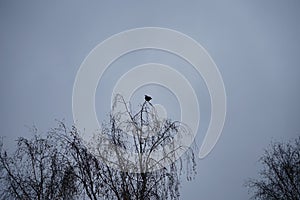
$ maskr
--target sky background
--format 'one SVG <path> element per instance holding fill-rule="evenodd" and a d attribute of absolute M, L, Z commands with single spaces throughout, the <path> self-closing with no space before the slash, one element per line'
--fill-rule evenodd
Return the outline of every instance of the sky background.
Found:
<path fill-rule="evenodd" d="M 256 177 L 260 166 L 257 160 L 271 141 L 287 141 L 300 135 L 300 88 L 300 60 L 300 2 L 296 0 L 282 1 L 267 0 L 239 1 L 138 1 L 18 1 L 0 0 L 0 117 L 1 133 L 8 148 L 15 147 L 14 140 L 19 136 L 31 137 L 31 134 L 26 127 L 34 124 L 43 132 L 56 125 L 55 119 L 64 119 L 67 123 L 72 124 L 72 90 L 77 71 L 87 54 L 98 44 L 112 35 L 133 28 L 151 26 L 169 28 L 185 33 L 201 44 L 209 53 L 219 68 L 225 85 L 227 96 L 227 117 L 222 135 L 212 152 L 204 160 L 198 160 L 198 172 L 193 182 L 182 182 L 181 199 L 207 199 L 214 200 L 231 199 L 238 200 L 250 197 L 243 183 L 248 177 Z M 96 97 L 96 105 L 98 117 L 101 121 L 109 107 L 110 93 L 117 79 L 132 66 L 152 61 L 169 64 L 189 78 L 200 100 L 201 118 L 200 130 L 197 143 L 201 144 L 209 119 L 209 97 L 202 79 L 194 74 L 192 68 L 175 56 L 163 52 L 147 50 L 126 55 L 115 62 L 105 73 L 98 86 Z M 165 105 L 172 118 L 178 117 L 178 103 L 171 92 L 165 88 L 148 85 L 137 91 L 131 99 L 136 104 L 143 102 L 143 95 L 146 91 L 153 96 L 153 102 Z"/>

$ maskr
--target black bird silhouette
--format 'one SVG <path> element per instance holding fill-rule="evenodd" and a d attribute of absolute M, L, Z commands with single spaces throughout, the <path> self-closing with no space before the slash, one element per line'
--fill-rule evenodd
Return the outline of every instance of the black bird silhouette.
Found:
<path fill-rule="evenodd" d="M 149 101 L 153 98 L 147 95 L 145 95 L 145 101 L 149 102 Z"/>

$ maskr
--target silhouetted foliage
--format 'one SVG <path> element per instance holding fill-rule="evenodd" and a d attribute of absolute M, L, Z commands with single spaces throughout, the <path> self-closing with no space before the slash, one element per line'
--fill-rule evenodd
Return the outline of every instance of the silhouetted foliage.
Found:
<path fill-rule="evenodd" d="M 91 141 L 87 141 L 83 139 L 79 130 L 73 125 L 70 130 L 63 122 L 59 122 L 56 128 L 51 129 L 45 139 L 37 136 L 30 140 L 23 138 L 18 139 L 18 145 L 15 155 L 9 156 L 2 148 L 0 158 L 2 187 L 3 185 L 2 198 L 25 199 L 110 199 L 127 200 L 134 199 L 138 200 L 157 199 L 179 199 L 179 192 L 180 178 L 183 172 L 188 180 L 192 179 L 196 172 L 193 148 L 174 146 L 174 151 L 168 152 L 164 147 L 168 144 L 173 147 L 172 139 L 177 135 L 183 137 L 189 134 L 188 128 L 181 123 L 159 118 L 150 102 L 145 101 L 137 113 L 132 112 L 121 96 L 117 96 L 108 122 L 103 124 L 100 134 L 95 133 Z M 159 160 L 154 160 L 152 155 L 158 151 L 163 152 L 164 158 Z M 186 153 L 175 161 L 177 150 L 183 150 L 180 148 L 187 149 Z M 127 151 L 133 152 L 138 156 L 133 160 L 128 157 Z M 121 104 L 121 109 L 114 109 Z"/>
<path fill-rule="evenodd" d="M 300 137 L 295 140 L 294 144 L 288 143 L 287 144 L 281 143 L 276 143 L 272 144 L 270 149 L 265 151 L 265 153 L 260 159 L 261 164 L 262 162 L 263 168 L 259 174 L 261 179 L 253 179 L 249 180 L 246 184 L 254 194 L 252 198 L 262 200 L 300 200 Z"/>

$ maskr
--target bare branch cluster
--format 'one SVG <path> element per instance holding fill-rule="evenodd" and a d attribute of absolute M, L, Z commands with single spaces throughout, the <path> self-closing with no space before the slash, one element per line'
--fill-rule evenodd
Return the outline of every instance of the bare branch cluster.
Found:
<path fill-rule="evenodd" d="M 296 200 L 300 199 L 300 137 L 296 139 L 294 144 L 288 143 L 287 144 L 281 143 L 273 143 L 269 150 L 265 150 L 265 154 L 260 158 L 260 162 L 262 163 L 263 167 L 259 174 L 261 178 L 259 179 L 252 179 L 248 181 L 246 185 L 251 189 L 254 194 L 252 199 L 271 200 Z"/>
<path fill-rule="evenodd" d="M 68 159 L 61 153 L 52 140 L 35 135 L 32 139 L 19 138 L 17 141 L 17 149 L 13 155 L 9 156 L 7 152 L 3 150 L 2 145 L 1 148 L 0 158 L 2 189 L 1 199 L 69 199 L 75 197 L 77 192 L 74 170 Z"/>

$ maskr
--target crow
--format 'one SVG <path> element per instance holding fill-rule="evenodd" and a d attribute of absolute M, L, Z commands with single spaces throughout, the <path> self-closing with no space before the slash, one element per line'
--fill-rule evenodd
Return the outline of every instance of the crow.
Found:
<path fill-rule="evenodd" d="M 145 95 L 145 101 L 149 102 L 149 101 L 153 98 L 147 95 Z"/>

